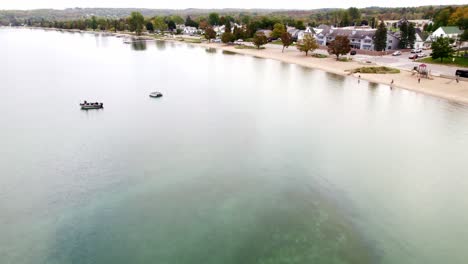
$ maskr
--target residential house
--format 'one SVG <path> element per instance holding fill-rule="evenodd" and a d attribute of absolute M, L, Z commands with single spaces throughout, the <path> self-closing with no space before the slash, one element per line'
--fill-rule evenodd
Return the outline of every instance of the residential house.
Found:
<path fill-rule="evenodd" d="M 262 33 L 268 38 L 270 38 L 272 33 L 272 30 L 257 30 L 256 34 L 257 33 Z"/>
<path fill-rule="evenodd" d="M 288 25 L 287 30 L 287 32 L 291 35 L 293 40 L 296 41 L 297 41 L 299 32 L 301 31 L 299 30 L 294 27 L 289 27 Z"/>
<path fill-rule="evenodd" d="M 425 46 L 425 42 L 422 30 L 420 28 L 416 28 L 415 39 L 414 48 L 417 49 L 421 49 Z"/>
<path fill-rule="evenodd" d="M 455 26 L 448 26 L 446 27 L 440 27 L 431 34 L 426 40 L 426 41 L 430 42 L 434 41 L 438 38 L 440 37 L 444 37 L 454 39 L 458 39 L 458 37 L 464 32 Z"/>
<path fill-rule="evenodd" d="M 321 26 L 318 28 L 314 28 L 315 34 L 316 39 L 318 44 L 323 46 L 327 45 L 332 41 L 338 36 L 347 36 L 350 41 L 350 46 L 355 49 L 371 50 L 375 49 L 374 45 L 374 41 L 376 30 L 366 26 L 356 27 L 349 27 L 337 28 L 325 26 Z M 391 32 L 387 32 L 387 37 L 386 50 L 394 50 L 398 48 L 399 40 L 398 36 Z"/>
<path fill-rule="evenodd" d="M 299 30 L 297 33 L 297 41 L 302 41 L 300 40 L 304 39 L 305 34 L 306 35 L 311 35 L 315 37 L 316 33 L 313 28 L 308 26 L 305 30 Z"/>
<path fill-rule="evenodd" d="M 216 32 L 217 35 L 223 35 L 221 34 L 225 33 L 225 25 L 220 25 L 222 26 L 216 26 L 212 29 Z"/>
<path fill-rule="evenodd" d="M 198 29 L 194 27 L 186 26 L 185 28 L 184 26 L 183 33 L 187 35 L 192 35 L 197 33 L 198 31 Z"/>

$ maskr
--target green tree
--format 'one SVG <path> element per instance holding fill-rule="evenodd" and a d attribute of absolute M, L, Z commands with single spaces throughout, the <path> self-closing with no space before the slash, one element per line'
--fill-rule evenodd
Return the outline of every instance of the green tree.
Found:
<path fill-rule="evenodd" d="M 154 31 L 154 26 L 152 22 L 150 21 L 149 20 L 146 24 L 146 27 L 147 31 L 153 33 Z"/>
<path fill-rule="evenodd" d="M 246 34 L 245 30 L 241 27 L 236 27 L 235 25 L 233 32 L 235 40 L 241 39 L 245 39 L 246 38 Z"/>
<path fill-rule="evenodd" d="M 408 23 L 404 22 L 406 23 L 402 23 L 399 28 L 400 28 L 400 36 L 399 47 L 400 49 L 404 49 L 408 47 L 409 43 L 408 36 Z"/>
<path fill-rule="evenodd" d="M 375 34 L 374 45 L 376 51 L 380 51 L 385 50 L 386 46 L 387 38 L 387 29 L 383 21 L 382 20 L 378 27 Z"/>
<path fill-rule="evenodd" d="M 432 51 L 431 58 L 435 60 L 440 58 L 441 63 L 442 62 L 444 58 L 450 58 L 454 52 L 450 44 L 450 40 L 448 38 L 440 37 L 439 36 L 432 44 Z"/>
<path fill-rule="evenodd" d="M 234 39 L 234 35 L 230 32 L 224 32 L 221 37 L 222 42 L 225 43 L 229 43 L 233 41 Z"/>
<path fill-rule="evenodd" d="M 408 28 L 407 34 L 409 35 L 407 37 L 408 41 L 408 45 L 410 48 L 414 48 L 414 46 L 416 39 L 416 31 L 413 23 L 409 23 Z"/>
<path fill-rule="evenodd" d="M 328 52 L 331 54 L 335 55 L 337 60 L 338 60 L 339 56 L 347 54 L 351 50 L 350 46 L 350 42 L 347 36 L 337 35 L 339 36 L 336 36 L 335 40 L 331 41 L 328 47 Z"/>
<path fill-rule="evenodd" d="M 460 40 L 463 41 L 468 41 L 468 29 L 463 30 L 465 31 L 460 35 Z"/>
<path fill-rule="evenodd" d="M 304 52 L 307 57 L 308 55 L 309 54 L 307 53 L 312 52 L 319 47 L 314 37 L 310 34 L 305 34 L 303 40 L 302 40 L 297 43 L 297 47 L 299 51 Z"/>
<path fill-rule="evenodd" d="M 347 11 L 349 18 L 351 21 L 355 22 L 359 21 L 361 17 L 361 13 L 359 9 L 355 7 L 349 7 Z"/>
<path fill-rule="evenodd" d="M 196 21 L 192 20 L 190 16 L 187 16 L 187 17 L 185 21 L 185 26 L 194 27 L 198 28 L 199 26 L 199 25 Z"/>
<path fill-rule="evenodd" d="M 285 31 L 284 31 L 281 36 L 281 39 L 283 46 L 282 52 L 284 52 L 284 49 L 289 47 L 289 46 L 293 44 L 293 39 L 291 34 Z"/>
<path fill-rule="evenodd" d="M 274 39 L 280 38 L 285 31 L 286 33 L 286 29 L 284 25 L 280 23 L 276 23 L 274 26 L 271 36 Z"/>
<path fill-rule="evenodd" d="M 259 48 L 264 45 L 269 41 L 263 32 L 259 32 L 257 33 L 256 33 L 253 39 L 253 44 L 258 48 L 256 49 L 261 49 Z"/>
<path fill-rule="evenodd" d="M 226 19 L 225 24 L 225 32 L 227 32 L 231 33 L 231 23 L 229 19 Z"/>
<path fill-rule="evenodd" d="M 98 24 L 97 19 L 95 16 L 92 16 L 91 21 L 91 27 L 93 30 L 94 31 L 98 28 Z"/>
<path fill-rule="evenodd" d="M 216 37 L 216 33 L 212 27 L 209 27 L 205 29 L 205 38 L 209 41 L 207 42 L 211 42 L 211 39 L 214 39 Z"/>
<path fill-rule="evenodd" d="M 209 24 L 213 26 L 218 25 L 220 20 L 219 15 L 218 13 L 210 13 L 208 19 Z"/>
<path fill-rule="evenodd" d="M 164 18 L 160 16 L 156 17 L 155 17 L 152 22 L 155 29 L 162 32 L 168 30 L 168 26 L 164 20 Z"/>
<path fill-rule="evenodd" d="M 167 20 L 167 26 L 170 31 L 174 31 L 176 28 L 176 24 L 173 20 L 169 20 L 168 22 Z"/>
<path fill-rule="evenodd" d="M 303 21 L 302 20 L 298 20 L 297 22 L 296 20 L 296 24 L 295 27 L 300 30 L 305 30 L 305 26 Z"/>
<path fill-rule="evenodd" d="M 136 32 L 137 35 L 141 35 L 141 34 L 143 27 L 144 22 L 144 18 L 142 14 L 138 12 L 132 12 L 128 21 L 129 21 L 129 28 L 131 32 Z"/>

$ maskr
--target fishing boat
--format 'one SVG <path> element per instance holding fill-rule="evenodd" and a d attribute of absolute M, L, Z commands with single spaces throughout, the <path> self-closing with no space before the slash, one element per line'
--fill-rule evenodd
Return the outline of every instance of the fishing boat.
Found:
<path fill-rule="evenodd" d="M 151 92 L 149 96 L 153 98 L 158 98 L 163 96 L 162 93 L 158 92 Z"/>
<path fill-rule="evenodd" d="M 102 102 L 100 103 L 96 102 L 92 103 L 87 103 L 89 102 L 84 101 L 84 103 L 80 103 L 81 109 L 84 110 L 98 109 L 102 109 L 103 108 L 103 104 Z"/>

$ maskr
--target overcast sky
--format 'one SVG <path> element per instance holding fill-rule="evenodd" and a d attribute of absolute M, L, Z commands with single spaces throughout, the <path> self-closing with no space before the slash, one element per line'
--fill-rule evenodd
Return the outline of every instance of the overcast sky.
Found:
<path fill-rule="evenodd" d="M 294 0 L 290 1 L 268 0 L 175 0 L 171 1 L 153 0 L 0 0 L 0 9 L 26 9 L 49 8 L 60 9 L 74 7 L 123 7 L 146 8 L 153 8 L 157 9 L 164 8 L 176 9 L 195 8 L 262 8 L 285 9 L 314 9 L 328 7 L 334 7 L 347 8 L 351 6 L 362 7 L 374 6 L 391 7 L 397 7 L 405 5 L 411 6 L 428 5 L 459 5 L 466 4 L 467 0 L 434 0 L 416 1 L 372 0 L 320 0 L 316 1 L 312 0 Z"/>

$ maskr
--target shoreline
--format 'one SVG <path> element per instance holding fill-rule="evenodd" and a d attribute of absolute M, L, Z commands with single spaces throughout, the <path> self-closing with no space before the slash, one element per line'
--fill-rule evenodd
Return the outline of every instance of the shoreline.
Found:
<path fill-rule="evenodd" d="M 468 81 L 462 79 L 458 84 L 455 80 L 436 76 L 431 76 L 432 79 L 421 78 L 421 83 L 418 83 L 418 77 L 409 70 L 404 70 L 400 69 L 400 73 L 392 74 L 366 74 L 362 73 L 358 74 L 349 71 L 360 67 L 371 66 L 378 66 L 374 64 L 364 64 L 354 61 L 342 62 L 338 61 L 333 57 L 321 58 L 317 58 L 310 56 L 306 56 L 294 47 L 290 47 L 281 52 L 281 49 L 236 49 L 234 45 L 229 45 L 218 43 L 206 43 L 208 42 L 196 43 L 187 42 L 174 38 L 169 38 L 165 37 L 159 38 L 155 38 L 151 36 L 137 36 L 127 32 L 90 31 L 84 30 L 63 30 L 52 28 L 24 27 L 28 29 L 35 29 L 59 31 L 78 33 L 105 34 L 116 37 L 118 36 L 132 38 L 136 37 L 148 40 L 163 41 L 188 44 L 201 47 L 227 51 L 239 54 L 274 60 L 286 63 L 293 64 L 308 68 L 321 70 L 326 72 L 349 77 L 365 80 L 371 82 L 389 86 L 389 88 L 398 88 L 446 100 L 468 105 Z M 392 80 L 395 82 L 391 85 Z"/>
<path fill-rule="evenodd" d="M 438 98 L 456 102 L 468 105 L 468 81 L 462 80 L 457 84 L 455 79 L 450 79 L 434 76 L 430 79 L 421 79 L 421 83 L 418 83 L 418 78 L 407 70 L 400 70 L 400 73 L 392 74 L 378 74 L 350 73 L 349 70 L 367 66 L 364 64 L 352 61 L 348 62 L 340 62 L 331 57 L 325 58 L 316 58 L 302 54 L 293 47 L 283 53 L 279 50 L 265 49 L 258 50 L 254 49 L 236 49 L 235 46 L 229 46 L 224 44 L 210 43 L 186 43 L 207 48 L 214 48 L 220 50 L 232 52 L 239 54 L 253 56 L 297 65 L 313 69 L 316 69 L 335 74 L 347 77 L 352 77 L 358 80 L 360 74 L 361 80 L 386 85 L 392 88 L 398 88 Z M 183 41 L 171 40 L 167 40 L 181 43 L 185 43 Z M 390 84 L 394 79 L 394 85 Z M 377 66 L 375 65 L 367 65 L 368 66 Z"/>

